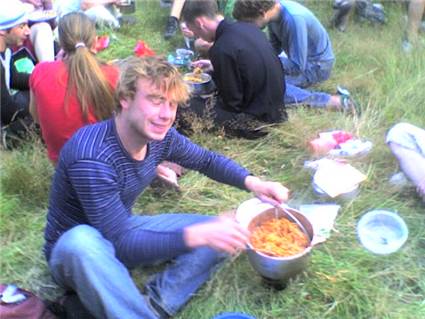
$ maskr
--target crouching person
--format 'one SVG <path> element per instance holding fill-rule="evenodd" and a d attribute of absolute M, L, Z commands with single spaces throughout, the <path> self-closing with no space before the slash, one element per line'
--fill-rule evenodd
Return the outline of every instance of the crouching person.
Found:
<path fill-rule="evenodd" d="M 190 169 L 196 170 L 217 181 L 251 191 L 257 196 L 274 204 L 287 200 L 288 190 L 280 183 L 263 181 L 253 176 L 244 168 L 227 158 L 198 146 L 172 128 L 178 105 L 188 99 L 187 88 L 177 70 L 162 59 L 154 57 L 141 58 L 130 58 L 122 72 L 117 91 L 119 102 L 117 114 L 114 118 L 81 128 L 65 145 L 62 149 L 52 184 L 45 236 L 45 252 L 52 275 L 57 283 L 66 289 L 75 291 L 86 308 L 97 318 L 166 318 L 175 315 L 201 285 L 207 281 L 226 256 L 244 248 L 248 238 L 247 232 L 232 219 L 191 214 L 132 215 L 132 207 L 139 194 L 147 187 L 156 175 L 156 168 L 163 160 L 172 161 Z M 130 276 L 129 269 L 139 266 L 151 265 L 174 260 L 165 270 L 151 277 L 141 293 Z"/>

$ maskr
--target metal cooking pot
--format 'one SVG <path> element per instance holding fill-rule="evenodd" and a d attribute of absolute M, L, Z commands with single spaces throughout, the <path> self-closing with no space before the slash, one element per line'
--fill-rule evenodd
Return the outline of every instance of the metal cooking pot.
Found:
<path fill-rule="evenodd" d="M 194 76 L 198 76 L 200 75 L 194 75 L 194 73 L 187 73 L 185 74 L 184 74 L 183 78 L 188 85 L 189 85 L 191 92 L 192 95 L 198 95 L 198 96 L 211 94 L 215 89 L 215 85 L 210 75 L 206 73 L 202 73 L 200 76 L 201 77 L 201 81 L 200 82 L 196 82 L 188 80 L 186 79 Z"/>
<path fill-rule="evenodd" d="M 308 263 L 314 235 L 313 228 L 311 224 L 305 216 L 300 212 L 292 208 L 285 206 L 285 209 L 295 216 L 307 231 L 309 239 L 309 244 L 307 248 L 299 254 L 286 257 L 272 257 L 257 251 L 249 244 L 247 252 L 250 264 L 258 273 L 266 279 L 283 283 L 287 282 L 291 278 L 292 278 L 305 269 Z M 258 225 L 276 216 L 276 209 L 271 205 L 263 203 L 256 199 L 244 203 L 238 208 L 236 218 L 244 226 L 251 231 Z M 287 215 L 284 211 L 279 209 L 277 213 L 279 217 L 287 218 L 288 220 L 293 221 L 291 217 Z"/>

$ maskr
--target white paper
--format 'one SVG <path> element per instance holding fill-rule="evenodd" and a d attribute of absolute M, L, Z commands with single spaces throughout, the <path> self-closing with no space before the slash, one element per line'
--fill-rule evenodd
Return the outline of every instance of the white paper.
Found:
<path fill-rule="evenodd" d="M 309 205 L 300 205 L 300 212 L 309 220 L 313 227 L 314 235 L 314 242 L 312 245 L 323 242 L 330 237 L 330 233 L 333 228 L 335 220 L 340 209 L 340 205 L 332 204 L 313 204 Z"/>
<path fill-rule="evenodd" d="M 366 176 L 349 164 L 339 162 L 331 160 L 327 161 L 323 161 L 318 167 L 313 178 L 313 181 L 317 186 L 331 197 L 333 198 L 341 194 L 348 193 L 356 189 L 357 185 L 366 179 Z"/>

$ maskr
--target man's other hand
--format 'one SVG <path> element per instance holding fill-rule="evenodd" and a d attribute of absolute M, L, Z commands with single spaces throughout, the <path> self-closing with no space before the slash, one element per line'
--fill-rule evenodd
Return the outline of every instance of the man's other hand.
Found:
<path fill-rule="evenodd" d="M 249 239 L 249 232 L 233 219 L 225 216 L 221 216 L 210 222 L 196 224 L 186 227 L 184 231 L 184 236 L 185 242 L 188 247 L 193 248 L 204 246 L 208 246 L 219 251 L 223 251 L 230 254 L 234 254 L 241 250 L 245 249 Z"/>

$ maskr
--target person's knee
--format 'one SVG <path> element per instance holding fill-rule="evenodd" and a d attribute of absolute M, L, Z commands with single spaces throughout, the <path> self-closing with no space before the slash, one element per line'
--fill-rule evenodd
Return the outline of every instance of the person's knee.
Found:
<path fill-rule="evenodd" d="M 104 255 L 106 251 L 113 250 L 112 244 L 108 241 L 94 228 L 90 226 L 86 225 L 80 225 L 73 228 L 69 231 L 64 234 L 61 240 L 64 244 L 62 246 L 63 254 L 67 255 L 68 258 L 86 260 L 86 261 L 93 260 L 98 260 L 100 255 Z"/>
<path fill-rule="evenodd" d="M 391 149 L 392 149 L 395 144 L 403 145 L 407 138 L 408 140 L 410 135 L 415 129 L 415 126 L 411 124 L 402 122 L 395 125 L 388 131 L 386 138 L 387 142 Z"/>
<path fill-rule="evenodd" d="M 397 135 L 401 134 L 405 134 L 411 131 L 414 126 L 411 124 L 403 122 L 402 122 L 395 125 L 389 130 L 388 134 L 397 134 Z"/>

